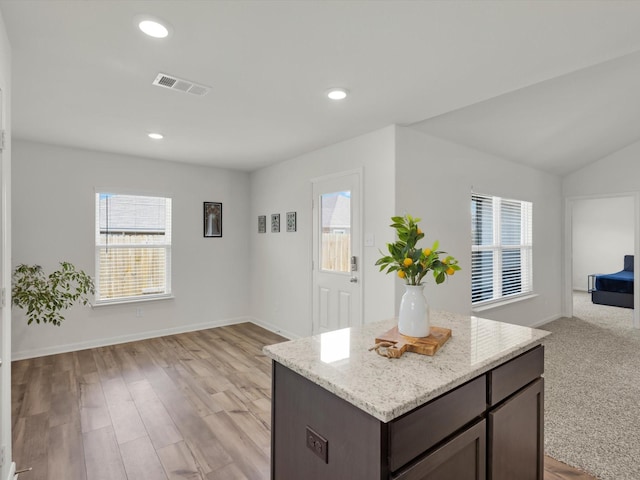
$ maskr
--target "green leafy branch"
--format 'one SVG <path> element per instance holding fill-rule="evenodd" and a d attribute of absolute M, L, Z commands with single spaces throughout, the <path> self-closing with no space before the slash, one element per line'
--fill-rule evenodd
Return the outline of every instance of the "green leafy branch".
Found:
<path fill-rule="evenodd" d="M 396 270 L 398 276 L 406 281 L 407 285 L 420 285 L 424 276 L 431 270 L 437 284 L 443 283 L 447 277 L 460 270 L 457 260 L 443 251 L 438 251 L 439 244 L 436 240 L 430 248 L 421 249 L 416 247 L 418 241 L 424 238 L 424 234 L 417 224 L 422 220 L 406 214 L 404 217 L 395 216 L 390 219 L 394 222 L 390 226 L 396 230 L 397 242 L 386 244 L 390 255 L 386 255 L 381 251 L 382 257 L 375 264 L 380 267 L 380 271 L 386 270 L 387 274 Z"/>
<path fill-rule="evenodd" d="M 89 301 L 88 296 L 95 293 L 94 283 L 91 277 L 82 270 L 77 270 L 70 262 L 60 262 L 61 268 L 46 276 L 41 266 L 20 264 L 13 270 L 12 285 L 12 304 L 26 311 L 29 326 L 33 321 L 39 324 L 40 322 L 49 323 L 60 326 L 64 318 L 60 312 L 77 303 L 87 305 Z"/>

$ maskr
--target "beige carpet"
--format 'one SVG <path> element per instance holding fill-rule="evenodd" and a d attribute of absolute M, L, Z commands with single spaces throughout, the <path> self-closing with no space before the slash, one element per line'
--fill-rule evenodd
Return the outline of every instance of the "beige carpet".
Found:
<path fill-rule="evenodd" d="M 545 380 L 545 450 L 548 455 L 587 472 L 603 480 L 640 480 L 640 331 L 632 327 L 632 310 L 591 304 L 588 293 L 576 292 L 574 296 L 574 317 L 556 320 L 540 327 L 553 333 L 544 342 L 546 351 Z"/>

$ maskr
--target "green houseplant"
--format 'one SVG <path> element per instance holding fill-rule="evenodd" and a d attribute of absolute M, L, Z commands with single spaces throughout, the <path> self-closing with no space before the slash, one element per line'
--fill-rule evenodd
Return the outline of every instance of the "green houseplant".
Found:
<path fill-rule="evenodd" d="M 25 310 L 29 326 L 32 322 L 41 323 L 50 323 L 59 327 L 64 318 L 60 312 L 78 303 L 86 306 L 89 301 L 88 295 L 95 293 L 94 280 L 82 270 L 77 270 L 74 265 L 68 262 L 60 262 L 60 268 L 47 276 L 41 266 L 20 264 L 14 269 L 12 277 L 12 305 Z"/>
<path fill-rule="evenodd" d="M 420 218 L 415 218 L 409 215 L 392 217 L 392 228 L 396 229 L 397 242 L 386 244 L 390 255 L 385 255 L 376 262 L 382 272 L 385 268 L 387 273 L 398 271 L 397 275 L 405 281 L 407 285 L 420 286 L 425 275 L 431 270 L 437 284 L 444 282 L 447 277 L 460 270 L 457 260 L 443 251 L 438 250 L 439 245 L 438 240 L 434 242 L 431 248 L 417 248 L 417 243 L 426 236 L 419 227 Z M 441 258 L 442 254 L 447 256 Z"/>
<path fill-rule="evenodd" d="M 398 330 L 400 334 L 412 337 L 427 337 L 430 333 L 429 307 L 423 292 L 424 287 L 422 283 L 423 279 L 428 272 L 432 272 L 436 284 L 442 284 L 447 277 L 455 274 L 460 268 L 456 259 L 452 256 L 438 250 L 439 244 L 436 240 L 430 248 L 420 248 L 416 245 L 425 236 L 418 224 L 421 218 L 415 218 L 409 215 L 392 217 L 392 228 L 396 229 L 397 240 L 393 243 L 387 243 L 388 255 L 384 255 L 375 263 L 380 267 L 380 271 L 384 270 L 388 273 L 396 271 L 398 276 L 405 281 L 405 292 L 401 300 L 398 318 Z"/>

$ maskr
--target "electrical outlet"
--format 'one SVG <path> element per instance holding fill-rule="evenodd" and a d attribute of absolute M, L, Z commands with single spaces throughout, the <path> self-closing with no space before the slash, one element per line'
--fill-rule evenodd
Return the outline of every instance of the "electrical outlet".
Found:
<path fill-rule="evenodd" d="M 328 463 L 328 441 L 308 426 L 306 428 L 306 443 L 307 447 L 315 453 L 318 457 L 324 461 L 324 463 Z"/>
<path fill-rule="evenodd" d="M 141 307 L 137 307 L 136 310 L 136 317 L 138 317 L 138 318 L 143 316 L 143 309 Z"/>
<path fill-rule="evenodd" d="M 2 467 L 4 465 L 5 461 L 5 451 L 6 447 L 4 445 L 0 447 L 0 467 Z"/>

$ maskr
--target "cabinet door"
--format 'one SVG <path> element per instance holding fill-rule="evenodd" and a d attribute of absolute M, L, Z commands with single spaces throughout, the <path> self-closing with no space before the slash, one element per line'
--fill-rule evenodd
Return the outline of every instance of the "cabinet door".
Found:
<path fill-rule="evenodd" d="M 455 437 L 422 459 L 407 468 L 402 470 L 392 477 L 393 480 L 485 480 L 486 466 L 485 460 L 486 456 L 486 421 L 482 420 Z"/>
<path fill-rule="evenodd" d="M 491 411 L 488 416 L 488 449 L 489 453 L 488 474 L 489 480 L 543 480 L 543 443 L 544 383 L 543 378 L 540 378 Z"/>

